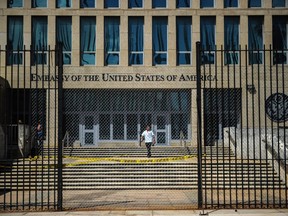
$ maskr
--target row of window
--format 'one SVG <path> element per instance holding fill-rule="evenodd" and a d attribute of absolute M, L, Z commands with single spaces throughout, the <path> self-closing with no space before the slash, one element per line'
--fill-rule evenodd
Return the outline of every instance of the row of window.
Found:
<path fill-rule="evenodd" d="M 170 42 L 168 36 L 168 16 L 154 16 L 152 19 L 152 65 L 168 65 L 168 47 Z M 80 16 L 80 65 L 96 65 L 96 16 Z M 120 65 L 120 16 L 108 16 L 104 18 L 104 35 L 103 39 L 105 56 L 104 65 Z M 192 65 L 192 16 L 176 16 L 176 41 L 177 65 Z M 132 16 L 128 18 L 128 37 L 129 65 L 144 65 L 144 16 Z M 237 64 L 239 60 L 239 55 L 238 51 L 240 42 L 240 16 L 224 16 L 224 49 L 232 51 L 225 54 L 225 64 Z M 48 44 L 48 23 L 47 16 L 32 16 L 32 25 L 31 42 L 33 50 L 41 50 L 32 57 L 33 63 L 46 63 L 46 53 L 42 51 L 47 50 Z M 9 50 L 15 50 L 7 57 L 8 64 L 18 64 L 22 62 L 22 54 L 16 51 L 23 48 L 23 16 L 8 16 L 8 22 L 7 43 Z M 272 24 L 273 26 L 273 49 L 278 50 L 285 50 L 279 57 L 275 58 L 275 63 L 283 63 L 287 64 L 288 26 L 288 16 L 273 16 Z M 64 64 L 71 64 L 72 60 L 72 16 L 58 16 L 56 19 L 56 43 L 63 43 L 64 56 Z M 248 16 L 248 46 L 249 50 L 263 49 L 264 45 L 263 34 L 263 30 L 264 16 Z M 200 39 L 204 50 L 211 50 L 215 49 L 216 41 L 216 16 L 200 16 Z M 259 64 L 263 63 L 263 53 L 256 51 L 250 54 L 249 64 Z M 203 56 L 203 63 L 214 63 L 215 59 L 215 53 L 210 51 L 206 51 Z"/>
<path fill-rule="evenodd" d="M 97 0 L 80 0 L 80 8 L 96 8 L 96 4 Z M 120 0 L 104 0 L 104 8 L 120 8 Z M 152 8 L 167 8 L 168 4 L 168 0 L 152 0 Z M 128 8 L 144 8 L 143 1 L 145 0 L 128 0 Z M 32 0 L 32 8 L 44 8 L 48 6 L 48 0 Z M 176 8 L 191 8 L 192 0 L 176 0 Z M 56 0 L 56 8 L 69 8 L 72 6 L 71 1 L 73 0 Z M 215 0 L 200 0 L 200 8 L 210 8 L 215 6 Z M 23 0 L 8 0 L 8 8 L 23 7 Z M 288 0 L 272 0 L 272 7 L 288 7 Z M 239 0 L 224 0 L 224 8 L 234 7 L 238 8 Z M 248 8 L 257 7 L 262 7 L 262 0 L 248 0 Z"/>

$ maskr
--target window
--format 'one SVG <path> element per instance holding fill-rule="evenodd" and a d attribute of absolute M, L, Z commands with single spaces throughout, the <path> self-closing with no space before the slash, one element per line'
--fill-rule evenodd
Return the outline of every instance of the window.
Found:
<path fill-rule="evenodd" d="M 187 113 L 183 114 L 171 114 L 171 139 L 177 140 L 182 139 L 188 139 L 188 129 L 187 125 L 189 125 L 189 118 L 190 120 L 189 114 L 185 114 Z"/>
<path fill-rule="evenodd" d="M 23 56 L 22 57 L 23 43 L 23 17 L 21 16 L 8 16 L 7 22 L 8 29 L 7 34 L 7 50 L 8 48 L 7 57 L 7 63 L 8 65 L 17 64 L 22 64 L 22 60 Z"/>
<path fill-rule="evenodd" d="M 80 8 L 95 8 L 95 0 L 80 0 Z"/>
<path fill-rule="evenodd" d="M 45 8 L 47 7 L 47 0 L 32 0 L 32 8 L 36 8 L 40 7 Z"/>
<path fill-rule="evenodd" d="M 225 53 L 225 64 L 238 64 L 239 60 L 239 51 L 238 53 L 239 45 L 239 19 L 240 21 L 239 17 L 233 16 L 226 16 L 224 19 L 224 48 L 226 52 Z"/>
<path fill-rule="evenodd" d="M 184 17 L 177 17 L 176 20 L 177 32 L 176 36 L 177 46 L 177 65 L 190 65 L 191 63 L 191 56 L 192 58 L 191 49 L 191 34 L 192 18 L 190 17 L 186 17 L 182 16 Z"/>
<path fill-rule="evenodd" d="M 260 64 L 262 63 L 262 59 L 263 39 L 263 17 L 261 16 L 251 16 L 249 17 L 248 18 L 248 38 L 249 58 L 249 64 Z"/>
<path fill-rule="evenodd" d="M 273 9 L 275 7 L 284 7 L 288 5 L 288 1 L 286 0 L 272 0 L 272 5 Z"/>
<path fill-rule="evenodd" d="M 99 139 L 102 140 L 110 140 L 110 115 L 108 114 L 100 114 L 99 117 Z"/>
<path fill-rule="evenodd" d="M 96 17 L 81 17 L 80 20 L 80 50 L 81 60 L 80 64 L 83 65 L 95 65 L 96 61 L 95 62 L 96 52 L 95 54 L 96 48 Z"/>
<path fill-rule="evenodd" d="M 143 0 L 129 0 L 128 4 L 128 8 L 143 8 Z"/>
<path fill-rule="evenodd" d="M 129 29 L 128 35 L 129 45 L 129 65 L 143 65 L 143 59 L 144 55 L 143 51 L 144 39 L 144 18 L 142 17 L 129 17 L 129 23 L 128 21 Z"/>
<path fill-rule="evenodd" d="M 211 16 L 206 16 L 208 17 L 200 17 L 200 36 L 202 45 L 203 53 L 204 51 L 202 58 L 202 63 L 207 64 L 213 64 L 215 59 L 214 60 L 215 56 L 214 50 L 215 48 L 215 32 L 216 18 Z"/>
<path fill-rule="evenodd" d="M 212 7 L 213 9 L 214 5 L 214 0 L 200 0 L 200 8 L 211 8 Z"/>
<path fill-rule="evenodd" d="M 23 7 L 23 0 L 8 0 L 8 8 L 12 8 Z"/>
<path fill-rule="evenodd" d="M 62 17 L 57 17 L 56 20 L 56 40 L 57 44 L 62 43 L 63 45 L 63 63 L 66 64 L 71 64 L 71 59 L 72 41 L 72 19 L 73 18 L 64 16 Z"/>
<path fill-rule="evenodd" d="M 112 119 L 113 129 L 113 140 L 124 140 L 124 114 L 113 114 L 112 117 L 113 121 Z"/>
<path fill-rule="evenodd" d="M 177 0 L 176 3 L 176 8 L 190 8 L 191 6 L 191 0 Z"/>
<path fill-rule="evenodd" d="M 273 16 L 272 23 L 273 21 L 273 51 L 274 49 L 273 62 L 275 64 L 288 64 L 288 49 L 287 51 L 288 45 L 288 16 Z"/>
<path fill-rule="evenodd" d="M 152 8 L 166 8 L 167 6 L 166 0 L 153 0 L 152 3 Z"/>
<path fill-rule="evenodd" d="M 33 53 L 31 61 L 32 63 L 32 65 L 37 64 L 46 64 L 47 62 L 47 58 L 46 60 L 47 54 L 45 51 L 47 51 L 47 17 L 41 16 L 33 16 L 32 19 L 32 49 L 34 53 Z"/>
<path fill-rule="evenodd" d="M 120 45 L 120 17 L 105 17 L 104 31 L 105 37 L 104 36 L 105 50 L 105 65 L 119 65 Z"/>
<path fill-rule="evenodd" d="M 56 7 L 59 8 L 70 8 L 71 6 L 71 0 L 57 0 L 56 3 Z"/>
<path fill-rule="evenodd" d="M 255 7 L 261 7 L 261 0 L 248 0 L 248 8 Z"/>
<path fill-rule="evenodd" d="M 153 17 L 152 22 L 152 29 L 153 57 L 153 65 L 167 65 L 167 57 L 168 53 L 167 51 L 168 47 L 167 43 L 168 39 L 167 29 L 168 31 L 168 18 L 166 17 Z"/>
<path fill-rule="evenodd" d="M 134 89 L 133 91 L 129 90 L 100 90 L 92 89 L 88 90 L 82 89 L 64 89 L 64 107 L 65 127 L 72 131 L 71 136 L 75 140 L 79 140 L 79 124 L 84 124 L 85 128 L 94 128 L 93 125 L 99 125 L 99 130 L 95 131 L 97 138 L 102 141 L 107 140 L 126 140 L 135 141 L 139 140 L 140 136 L 139 132 L 143 132 L 148 124 L 158 127 L 166 123 L 167 127 L 172 128 L 171 133 L 166 134 L 168 139 L 181 139 L 183 134 L 185 138 L 190 138 L 189 130 L 191 119 L 191 91 L 185 89 L 181 90 L 173 90 L 169 89 L 159 90 L 140 90 Z M 83 97 L 83 101 L 78 99 Z M 79 122 L 79 117 L 82 119 Z"/>
<path fill-rule="evenodd" d="M 234 7 L 238 7 L 238 0 L 224 0 L 224 8 Z"/>
<path fill-rule="evenodd" d="M 105 0 L 104 3 L 104 8 L 119 8 L 119 0 Z"/>

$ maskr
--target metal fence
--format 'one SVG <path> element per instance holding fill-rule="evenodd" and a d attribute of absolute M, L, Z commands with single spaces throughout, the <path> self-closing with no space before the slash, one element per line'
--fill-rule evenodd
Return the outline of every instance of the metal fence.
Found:
<path fill-rule="evenodd" d="M 287 208 L 286 137 L 287 133 L 286 122 L 288 118 L 287 73 L 287 50 L 277 51 L 267 48 L 260 50 L 249 50 L 245 47 L 239 50 L 227 51 L 221 47 L 210 50 L 201 50 L 201 44 L 197 43 L 197 65 L 192 67 L 191 73 L 194 84 L 189 88 L 166 88 L 162 89 L 152 85 L 147 88 L 100 88 L 91 85 L 83 88 L 65 83 L 63 89 L 63 75 L 71 76 L 78 67 L 62 67 L 62 48 L 35 51 L 31 50 L 11 51 L 6 48 L 0 50 L 0 162 L 0 211 L 22 210 L 137 209 L 187 209 L 220 208 Z M 148 124 L 152 128 L 156 144 L 151 146 L 152 156 L 147 159 L 147 145 L 140 139 Z M 192 73 L 196 68 L 197 74 Z"/>
<path fill-rule="evenodd" d="M 58 118 L 59 97 L 62 84 L 56 77 L 61 77 L 62 66 L 55 61 L 61 62 L 62 57 L 60 48 L 44 50 L 19 50 L 17 51 L 9 50 L 9 46 L 4 49 L 0 49 L 0 108 L 1 112 L 0 121 L 0 146 L 1 150 L 0 165 L 0 211 L 23 210 L 51 210 L 58 209 L 61 205 L 61 199 L 59 191 L 59 181 L 61 168 L 57 151 L 59 134 L 58 127 L 62 118 Z M 46 82 L 47 77 L 54 77 L 52 81 Z"/>
<path fill-rule="evenodd" d="M 287 208 L 287 137 L 288 133 L 286 122 L 288 118 L 287 73 L 287 50 L 273 50 L 271 46 L 260 50 L 249 50 L 245 46 L 238 50 L 228 51 L 220 47 L 210 50 L 203 50 L 198 42 L 198 90 L 198 112 L 199 122 L 203 122 L 203 127 L 197 128 L 200 135 L 198 147 L 207 146 L 203 149 L 202 162 L 202 170 L 203 200 L 203 208 Z M 214 155 L 206 154 L 207 149 L 217 147 Z M 229 148 L 229 154 L 220 154 L 225 148 L 220 150 L 220 146 Z M 201 76 L 209 76 L 214 78 L 210 80 L 201 80 Z"/>

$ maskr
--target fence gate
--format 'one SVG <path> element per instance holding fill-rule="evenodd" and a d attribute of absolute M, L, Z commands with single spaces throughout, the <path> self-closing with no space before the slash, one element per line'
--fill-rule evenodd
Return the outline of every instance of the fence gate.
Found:
<path fill-rule="evenodd" d="M 198 162 L 201 190 L 199 194 L 199 206 L 205 208 L 287 208 L 287 142 L 288 134 L 287 123 L 288 117 L 287 50 L 272 50 L 270 46 L 260 50 L 249 50 L 245 47 L 231 51 L 223 50 L 223 47 L 207 50 L 201 49 L 201 44 L 197 42 L 198 74 L 197 87 L 198 123 L 198 154 L 203 159 Z M 207 150 L 214 148 L 214 154 L 206 154 Z"/>
<path fill-rule="evenodd" d="M 19 210 L 48 210 L 61 209 L 62 201 L 61 182 L 62 164 L 61 147 L 58 137 L 62 137 L 61 130 L 62 117 L 58 118 L 58 108 L 61 107 L 62 71 L 62 60 L 61 49 L 57 48 L 53 49 L 37 50 L 9 50 L 9 46 L 4 49 L 0 49 L 0 156 L 0 211 Z"/>

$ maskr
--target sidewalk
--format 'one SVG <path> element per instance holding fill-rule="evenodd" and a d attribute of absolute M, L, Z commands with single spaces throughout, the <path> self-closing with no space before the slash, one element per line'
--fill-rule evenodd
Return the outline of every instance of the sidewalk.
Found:
<path fill-rule="evenodd" d="M 268 216 L 288 216 L 288 209 L 251 209 L 249 210 L 243 209 L 239 210 L 205 210 L 203 215 L 203 211 L 197 210 L 179 210 L 175 211 L 171 210 L 167 211 L 163 210 L 146 210 L 140 211 L 142 210 L 128 211 L 89 211 L 57 212 L 33 212 L 13 213 L 15 212 L 7 213 L 0 213 L 0 215 L 6 216 L 33 216 L 37 215 L 46 216 L 75 216 L 79 215 L 86 216 L 84 215 L 93 216 L 104 216 L 108 215 L 115 216 L 197 216 L 201 215 L 214 216 Z"/>

